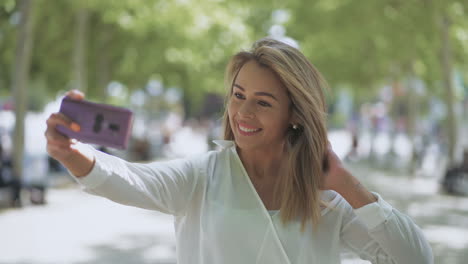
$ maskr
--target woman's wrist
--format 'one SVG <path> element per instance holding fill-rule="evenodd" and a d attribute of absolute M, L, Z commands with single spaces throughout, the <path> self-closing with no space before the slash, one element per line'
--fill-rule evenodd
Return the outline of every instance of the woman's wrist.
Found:
<path fill-rule="evenodd" d="M 333 189 L 337 192 L 355 209 L 357 209 L 366 205 L 377 201 L 377 198 L 363 186 L 359 180 L 352 175 L 350 173 L 346 172 L 340 185 Z"/>
<path fill-rule="evenodd" d="M 90 148 L 90 146 L 81 143 L 77 143 L 74 147 L 74 153 L 61 162 L 75 177 L 83 177 L 89 174 L 92 170 L 94 166 L 95 162 L 95 157 L 93 152 Z"/>

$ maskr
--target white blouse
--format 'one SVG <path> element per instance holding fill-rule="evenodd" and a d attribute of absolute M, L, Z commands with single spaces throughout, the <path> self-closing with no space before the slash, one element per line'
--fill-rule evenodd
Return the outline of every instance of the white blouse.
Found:
<path fill-rule="evenodd" d="M 144 164 L 128 162 L 93 149 L 96 161 L 92 171 L 85 177 L 75 178 L 89 193 L 105 197 L 119 203 L 162 212 L 174 215 L 178 263 L 183 264 L 257 263 L 272 264 L 288 263 L 306 264 L 329 264 L 340 263 L 341 246 L 347 247 L 364 259 L 376 263 L 420 264 L 433 263 L 432 251 L 421 231 L 409 217 L 397 211 L 377 194 L 378 201 L 355 210 L 340 195 L 333 191 L 323 191 L 320 197 L 330 205 L 321 211 L 322 219 L 316 231 L 309 224 L 302 234 L 300 221 L 293 221 L 284 226 L 281 222 L 279 213 L 268 212 L 252 184 L 237 153 L 234 141 L 215 141 L 224 148 L 194 158 Z"/>

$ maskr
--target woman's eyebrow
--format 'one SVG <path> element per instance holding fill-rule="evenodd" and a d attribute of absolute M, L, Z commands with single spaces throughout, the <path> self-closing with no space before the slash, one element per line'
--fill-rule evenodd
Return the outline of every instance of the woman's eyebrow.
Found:
<path fill-rule="evenodd" d="M 277 101 L 278 101 L 277 99 L 273 94 L 265 92 L 255 92 L 255 95 L 264 96 L 270 97 Z M 235 84 L 232 86 L 236 87 L 245 92 L 245 89 L 243 87 L 238 84 Z"/>

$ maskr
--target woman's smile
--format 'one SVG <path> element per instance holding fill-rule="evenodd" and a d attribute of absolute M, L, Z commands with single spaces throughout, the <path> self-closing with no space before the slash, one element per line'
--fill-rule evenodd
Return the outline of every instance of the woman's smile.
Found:
<path fill-rule="evenodd" d="M 238 123 L 238 130 L 240 134 L 246 136 L 250 136 L 255 134 L 261 131 L 263 129 L 259 128 L 256 128 L 249 125 L 245 124 Z"/>

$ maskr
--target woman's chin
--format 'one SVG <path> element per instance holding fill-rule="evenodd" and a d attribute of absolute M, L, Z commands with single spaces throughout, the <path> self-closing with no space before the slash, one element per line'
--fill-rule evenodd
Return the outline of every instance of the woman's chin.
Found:
<path fill-rule="evenodd" d="M 258 140 L 257 142 L 253 140 L 239 139 L 236 138 L 235 141 L 237 147 L 244 150 L 249 149 L 253 149 L 258 147 Z"/>

